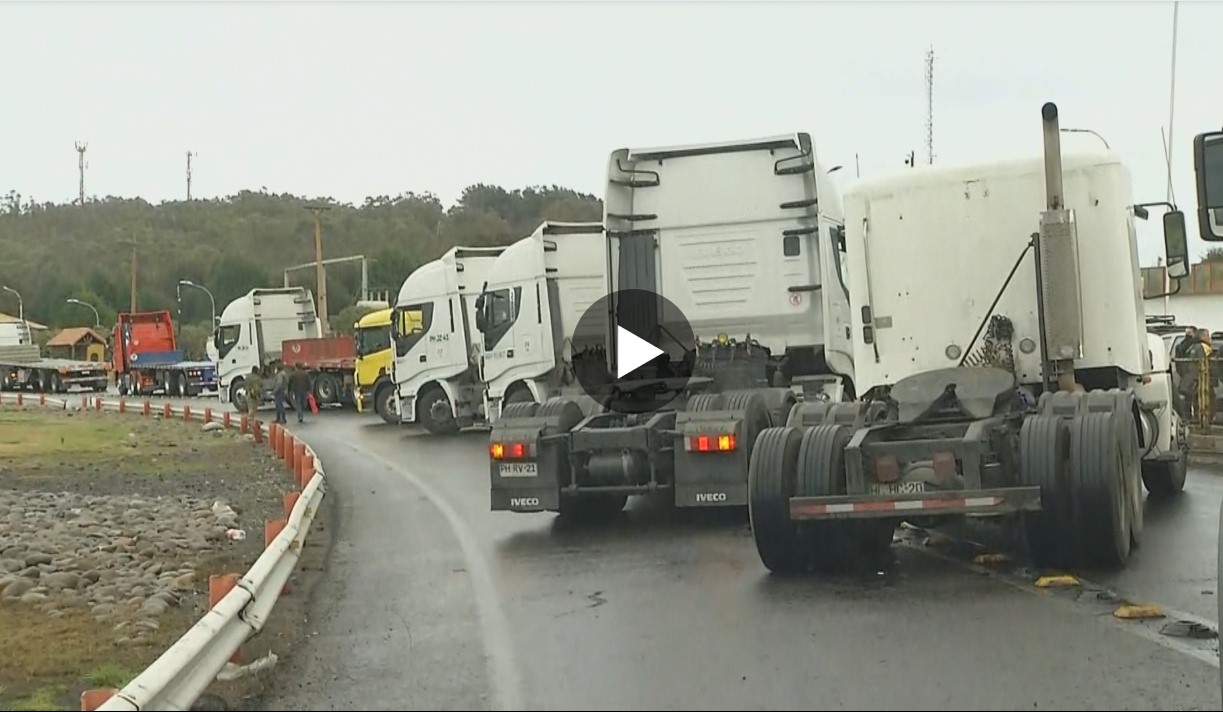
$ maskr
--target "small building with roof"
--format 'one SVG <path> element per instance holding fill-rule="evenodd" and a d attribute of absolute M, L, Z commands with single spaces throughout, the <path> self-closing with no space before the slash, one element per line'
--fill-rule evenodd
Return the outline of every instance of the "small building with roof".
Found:
<path fill-rule="evenodd" d="M 46 342 L 46 352 L 49 357 L 96 362 L 104 362 L 106 357 L 107 338 L 91 327 L 67 327 L 54 335 Z"/>

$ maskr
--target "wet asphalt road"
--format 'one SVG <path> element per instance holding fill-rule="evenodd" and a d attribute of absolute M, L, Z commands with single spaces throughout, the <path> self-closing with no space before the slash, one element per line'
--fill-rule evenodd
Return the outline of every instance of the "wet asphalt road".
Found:
<path fill-rule="evenodd" d="M 1216 538 L 1223 477 L 1194 469 L 1185 495 L 1173 503 L 1148 502 L 1145 540 L 1128 571 L 1110 576 L 1087 574 L 1084 595 L 1035 589 L 1023 570 L 990 574 L 970 565 L 971 554 L 954 545 L 924 546 L 919 536 L 893 547 L 897 560 L 888 570 L 827 581 L 774 579 L 760 564 L 743 515 L 674 512 L 636 501 L 619 521 L 597 527 L 561 528 L 550 514 L 490 513 L 484 433 L 437 440 L 354 414 L 325 413 L 294 429 L 322 456 L 338 518 L 328 575 L 316 590 L 310 642 L 279 669 L 280 689 L 265 709 L 997 709 L 1220 710 L 1217 644 L 1162 635 L 1159 628 L 1182 612 L 1214 624 Z M 1109 615 L 1116 603 L 1098 600 L 1089 583 L 1101 583 L 1134 602 L 1162 604 L 1170 613 L 1166 621 L 1122 622 Z M 964 534 L 994 544 L 992 530 L 974 528 Z"/>

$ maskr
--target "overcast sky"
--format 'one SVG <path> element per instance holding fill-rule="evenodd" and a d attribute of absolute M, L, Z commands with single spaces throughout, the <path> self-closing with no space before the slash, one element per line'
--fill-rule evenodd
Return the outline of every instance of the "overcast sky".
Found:
<path fill-rule="evenodd" d="M 1100 133 L 1130 163 L 1138 200 L 1164 200 L 1166 172 L 1160 130 L 1167 125 L 1173 5 L 1169 2 L 954 3 L 642 2 L 218 2 L 0 3 L 0 48 L 6 99 L 0 118 L 0 193 L 12 189 L 39 200 L 68 201 L 78 191 L 74 141 L 88 141 L 87 192 L 158 200 L 185 195 L 185 152 L 196 151 L 193 194 L 204 197 L 262 188 L 359 202 L 368 195 L 431 190 L 449 205 L 466 185 L 482 181 L 510 187 L 554 183 L 601 195 L 608 152 L 619 146 L 703 142 L 807 130 L 814 136 L 823 164 L 845 166 L 844 181 L 852 180 L 857 153 L 863 177 L 901 168 L 910 149 L 925 161 L 925 52 L 934 47 L 934 162 L 974 161 L 1039 152 L 1041 103 L 1057 101 L 1065 127 L 1088 127 Z M 1223 127 L 1223 96 L 1216 73 L 1223 70 L 1223 3 L 1181 2 L 1173 152 L 1176 201 L 1188 212 L 1194 207 L 1191 144 L 1194 133 Z M 1162 253 L 1155 219 L 1142 231 L 1144 265 Z M 1068 135 L 1063 150 L 1099 142 L 1091 135 Z M 1204 252 L 1190 214 L 1191 246 Z"/>

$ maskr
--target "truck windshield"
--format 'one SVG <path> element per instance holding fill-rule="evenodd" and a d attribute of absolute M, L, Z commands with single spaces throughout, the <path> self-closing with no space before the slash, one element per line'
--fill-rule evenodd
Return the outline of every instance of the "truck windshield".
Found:
<path fill-rule="evenodd" d="M 391 332 L 389 326 L 377 326 L 358 328 L 355 333 L 356 354 L 359 358 L 367 356 L 389 348 L 391 344 Z"/>

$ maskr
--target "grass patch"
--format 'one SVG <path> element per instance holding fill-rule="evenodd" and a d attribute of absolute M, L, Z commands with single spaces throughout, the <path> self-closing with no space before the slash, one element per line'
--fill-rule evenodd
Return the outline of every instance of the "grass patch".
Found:
<path fill-rule="evenodd" d="M 55 688 L 43 688 L 30 695 L 16 700 L 7 708 L 16 712 L 54 711 L 62 709 L 56 698 L 61 694 L 60 690 Z"/>
<path fill-rule="evenodd" d="M 38 412 L 0 411 L 0 461 L 32 458 L 95 457 L 110 453 L 118 454 L 128 447 L 122 442 L 131 430 L 128 425 L 114 418 L 75 416 Z"/>
<path fill-rule="evenodd" d="M 66 610 L 60 618 L 51 618 L 32 605 L 0 603 L 0 630 L 6 631 L 4 654 L 0 656 L 0 710 L 35 710 L 72 708 L 82 690 L 89 688 L 121 688 L 136 675 L 131 671 L 143 669 L 163 652 L 192 623 L 189 610 L 175 610 L 162 616 L 160 630 L 152 634 L 147 645 L 116 646 L 114 628 L 120 617 L 105 621 L 97 621 L 85 610 Z"/>

